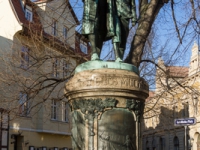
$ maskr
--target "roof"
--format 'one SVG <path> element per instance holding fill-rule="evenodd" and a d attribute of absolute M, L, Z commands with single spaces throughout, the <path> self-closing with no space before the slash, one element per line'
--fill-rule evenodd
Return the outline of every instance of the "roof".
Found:
<path fill-rule="evenodd" d="M 188 76 L 189 68 L 188 67 L 176 66 L 170 66 L 166 67 L 166 68 L 169 76 L 174 77 L 179 77 L 183 78 Z"/>
<path fill-rule="evenodd" d="M 146 102 L 150 100 L 154 97 L 155 93 L 154 91 L 149 91 L 149 96 L 146 100 Z"/>
<path fill-rule="evenodd" d="M 15 15 L 19 22 L 20 23 L 24 23 L 22 24 L 28 23 L 28 22 L 25 17 L 25 13 L 22 7 L 20 0 L 9 0 L 11 7 Z M 75 20 L 78 26 L 80 23 L 70 3 L 68 0 L 66 0 L 66 3 L 69 8 L 70 12 L 71 10 L 72 15 Z M 31 0 L 32 3 L 43 3 L 53 1 L 51 0 Z"/>
<path fill-rule="evenodd" d="M 78 26 L 80 23 L 71 5 L 69 1 L 67 0 L 65 1 L 67 1 L 67 5 L 68 5 L 70 12 L 71 10 L 72 15 L 74 18 Z"/>
<path fill-rule="evenodd" d="M 71 10 L 72 15 L 75 20 L 78 26 L 80 23 L 71 5 L 69 1 L 67 0 L 66 1 L 66 3 L 69 8 L 70 12 Z M 32 2 L 37 4 L 40 3 L 46 3 L 54 0 L 31 0 Z"/>
<path fill-rule="evenodd" d="M 19 23 L 23 23 L 27 22 L 26 17 L 25 19 L 24 11 L 21 5 L 20 0 L 9 0 L 11 7 L 16 17 L 19 22 Z"/>
<path fill-rule="evenodd" d="M 46 3 L 54 0 L 31 0 L 32 2 L 37 3 Z"/>
<path fill-rule="evenodd" d="M 32 38 L 36 38 L 38 40 L 44 40 L 46 44 L 47 43 L 48 43 L 50 47 L 55 48 L 59 51 L 63 53 L 67 53 L 71 55 L 72 57 L 76 57 L 76 60 L 80 62 L 85 61 L 87 56 L 83 55 L 80 55 L 78 52 L 77 54 L 79 55 L 74 55 L 75 49 L 73 48 L 68 44 L 64 43 L 55 37 L 47 33 L 45 33 L 42 27 L 42 22 L 41 24 L 40 18 L 37 13 L 36 8 L 39 7 L 35 4 L 35 0 L 33 4 L 33 0 L 26 0 L 25 2 L 25 6 L 28 6 L 32 8 L 33 16 L 33 22 L 29 22 L 25 17 L 25 14 L 23 6 L 21 3 L 21 0 L 9 0 L 11 8 L 12 8 L 13 12 L 15 15 L 20 24 L 23 26 L 23 32 L 20 34 L 24 34 L 29 36 L 32 34 L 37 35 L 32 37 Z M 76 22 L 80 23 L 79 22 L 70 4 L 67 1 L 67 4 L 72 13 L 72 14 L 75 18 Z M 50 1 L 52 0 L 37 0 L 37 2 L 39 1 L 41 2 Z M 87 39 L 85 39 L 82 37 L 81 39 L 85 41 L 87 41 Z M 67 48 L 67 51 L 65 51 L 65 48 Z M 78 36 L 77 33 L 76 36 Z M 80 34 L 79 36 L 81 36 Z"/>

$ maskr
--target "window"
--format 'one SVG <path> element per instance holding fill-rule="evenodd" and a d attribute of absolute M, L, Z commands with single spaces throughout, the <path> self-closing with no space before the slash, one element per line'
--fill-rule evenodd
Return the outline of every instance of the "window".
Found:
<path fill-rule="evenodd" d="M 27 69 L 29 65 L 29 49 L 27 47 L 23 46 L 22 45 L 21 52 L 21 63 L 20 67 L 24 69 Z"/>
<path fill-rule="evenodd" d="M 50 150 L 59 150 L 58 147 L 50 147 L 52 148 L 47 148 Z"/>
<path fill-rule="evenodd" d="M 178 118 L 178 107 L 177 106 L 173 106 L 173 118 Z"/>
<path fill-rule="evenodd" d="M 188 113 L 189 109 L 188 111 L 189 105 L 188 107 L 188 102 L 184 103 L 183 103 L 182 116 L 183 118 L 188 117 L 189 117 L 189 111 Z"/>
<path fill-rule="evenodd" d="M 152 127 L 155 127 L 156 126 L 155 119 L 156 118 L 152 117 Z"/>
<path fill-rule="evenodd" d="M 80 44 L 80 48 L 83 53 L 85 54 L 89 53 L 87 51 L 87 43 L 83 42 Z"/>
<path fill-rule="evenodd" d="M 59 60 L 58 59 L 54 59 L 53 61 L 52 72 L 53 77 L 59 77 Z"/>
<path fill-rule="evenodd" d="M 179 140 L 177 136 L 175 136 L 173 141 L 174 145 L 174 150 L 179 150 Z"/>
<path fill-rule="evenodd" d="M 198 98 L 196 94 L 194 93 L 193 92 L 192 97 L 194 108 L 194 114 L 197 115 L 198 111 Z"/>
<path fill-rule="evenodd" d="M 8 129 L 8 124 L 9 118 L 8 117 L 8 113 L 7 113 L 3 111 L 1 111 L 0 116 L 1 117 L 2 127 L 0 128 L 4 129 Z"/>
<path fill-rule="evenodd" d="M 56 100 L 52 100 L 51 103 L 51 119 L 53 120 L 57 120 L 58 118 L 58 111 L 57 113 L 58 109 L 58 102 Z"/>
<path fill-rule="evenodd" d="M 25 11 L 25 17 L 28 21 L 32 22 L 33 14 L 32 16 L 32 11 L 31 11 L 27 9 Z"/>
<path fill-rule="evenodd" d="M 19 99 L 19 114 L 23 116 L 27 116 L 29 113 L 30 106 L 28 98 L 27 93 L 20 92 Z"/>
<path fill-rule="evenodd" d="M 56 36 L 57 34 L 57 21 L 55 20 L 53 20 L 52 27 L 52 35 Z"/>
<path fill-rule="evenodd" d="M 164 147 L 165 143 L 164 145 L 165 139 L 164 138 L 160 137 L 159 144 L 159 150 L 164 150 Z"/>
<path fill-rule="evenodd" d="M 148 143 L 150 142 L 146 141 L 146 150 L 149 150 L 149 144 Z"/>
<path fill-rule="evenodd" d="M 63 78 L 69 76 L 70 75 L 69 68 L 69 63 L 65 60 L 63 60 Z"/>
<path fill-rule="evenodd" d="M 35 147 L 33 146 L 29 146 L 29 150 L 35 150 Z"/>
<path fill-rule="evenodd" d="M 152 149 L 155 150 L 156 150 L 156 144 L 157 146 L 156 142 L 156 141 L 157 140 L 153 139 L 152 144 Z"/>
<path fill-rule="evenodd" d="M 64 122 L 68 122 L 68 115 L 67 106 L 68 108 L 67 102 L 62 102 L 62 121 Z"/>
<path fill-rule="evenodd" d="M 66 41 L 67 37 L 68 30 L 64 25 L 63 30 L 63 36 Z"/>
<path fill-rule="evenodd" d="M 32 147 L 35 149 L 32 150 L 47 150 L 47 147 L 40 147 L 36 148 Z M 49 148 L 49 150 L 50 150 L 50 149 Z"/>

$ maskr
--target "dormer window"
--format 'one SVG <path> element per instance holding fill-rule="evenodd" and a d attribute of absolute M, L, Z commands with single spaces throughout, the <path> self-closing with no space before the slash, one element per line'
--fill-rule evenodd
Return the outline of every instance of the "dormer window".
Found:
<path fill-rule="evenodd" d="M 87 43 L 82 41 L 81 40 L 80 47 L 81 51 L 85 54 L 89 53 L 86 51 L 88 50 L 87 47 Z"/>
<path fill-rule="evenodd" d="M 68 30 L 67 27 L 64 26 L 63 29 L 63 36 L 64 40 L 68 40 L 67 39 Z"/>
<path fill-rule="evenodd" d="M 32 22 L 33 16 L 32 11 L 26 8 L 25 11 L 25 17 L 28 21 Z"/>
<path fill-rule="evenodd" d="M 21 51 L 21 63 L 20 67 L 24 69 L 27 69 L 29 65 L 29 51 L 28 47 L 24 46 L 22 46 Z"/>

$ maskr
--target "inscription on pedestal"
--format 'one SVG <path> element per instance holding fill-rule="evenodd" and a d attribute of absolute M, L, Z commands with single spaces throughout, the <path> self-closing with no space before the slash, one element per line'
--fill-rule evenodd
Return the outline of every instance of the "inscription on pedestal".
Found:
<path fill-rule="evenodd" d="M 80 79 L 78 79 L 78 86 L 80 87 L 84 87 L 84 86 L 88 87 L 93 86 L 116 86 L 122 88 L 140 88 L 146 90 L 148 90 L 148 86 L 145 81 L 141 78 L 140 79 L 132 77 L 133 76 L 125 76 L 127 75 L 121 76 L 113 75 L 109 75 L 105 74 L 107 75 L 100 75 L 102 76 L 97 75 L 93 75 L 90 77 L 87 76 L 87 77 Z"/>

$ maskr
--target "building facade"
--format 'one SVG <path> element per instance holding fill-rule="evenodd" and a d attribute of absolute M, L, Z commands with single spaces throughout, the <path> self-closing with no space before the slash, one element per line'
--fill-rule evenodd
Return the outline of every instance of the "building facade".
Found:
<path fill-rule="evenodd" d="M 0 146 L 2 150 L 27 150 L 39 149 L 44 150 L 50 149 L 55 150 L 61 149 L 66 150 L 71 149 L 71 129 L 69 108 L 67 99 L 64 96 L 64 86 L 68 79 L 73 75 L 73 71 L 76 65 L 88 59 L 82 57 L 88 55 L 87 50 L 89 45 L 82 50 L 81 44 L 82 40 L 78 40 L 79 49 L 77 49 L 76 33 L 75 29 L 79 22 L 68 0 L 8 0 L 0 2 L 0 54 L 0 69 L 2 73 L 0 90 L 1 100 L 0 108 L 2 108 L 1 119 L 1 140 Z"/>
<path fill-rule="evenodd" d="M 195 43 L 192 48 L 192 53 L 190 61 L 189 67 L 172 66 L 166 66 L 161 58 L 158 62 L 159 68 L 157 68 L 156 81 L 156 89 L 152 97 L 148 98 L 146 102 L 144 117 L 142 139 L 142 144 L 143 150 L 185 150 L 185 146 L 187 150 L 200 150 L 200 123 L 199 125 L 200 116 L 199 107 L 200 109 L 199 98 L 200 87 L 199 56 L 200 56 L 199 51 L 198 45 Z M 181 118 L 196 118 L 197 121 L 195 125 L 187 126 L 188 127 L 174 125 L 174 119 L 178 119 Z"/>

